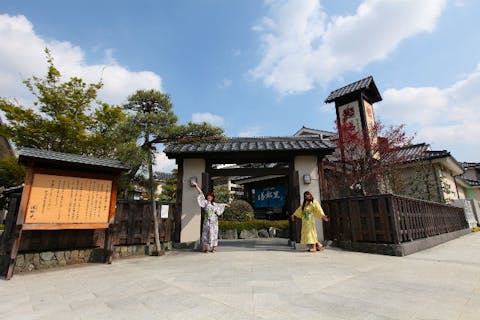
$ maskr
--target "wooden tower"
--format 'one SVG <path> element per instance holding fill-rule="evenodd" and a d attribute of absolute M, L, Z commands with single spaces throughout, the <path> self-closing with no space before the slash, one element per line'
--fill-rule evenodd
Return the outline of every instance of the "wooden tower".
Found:
<path fill-rule="evenodd" d="M 343 121 L 347 121 L 353 124 L 358 131 L 365 133 L 365 140 L 372 136 L 368 134 L 375 124 L 375 119 L 373 109 L 373 104 L 382 100 L 382 98 L 376 86 L 372 76 L 370 76 L 347 85 L 341 88 L 332 91 L 325 101 L 327 103 L 335 102 L 337 124 L 343 124 Z"/>

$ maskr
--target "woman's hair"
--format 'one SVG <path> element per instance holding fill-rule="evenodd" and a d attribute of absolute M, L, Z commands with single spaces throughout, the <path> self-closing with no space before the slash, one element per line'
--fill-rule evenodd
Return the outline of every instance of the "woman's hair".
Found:
<path fill-rule="evenodd" d="M 208 192 L 207 195 L 206 199 L 207 198 L 209 197 L 207 196 L 211 196 L 212 197 L 212 201 L 210 202 L 214 202 L 215 200 L 215 196 L 214 192 Z"/>
<path fill-rule="evenodd" d="M 314 200 L 313 196 L 309 191 L 305 191 L 304 194 L 304 198 L 302 206 L 302 212 L 303 212 L 306 205 L 307 200 L 306 197 L 308 195 L 312 196 L 312 201 Z"/>

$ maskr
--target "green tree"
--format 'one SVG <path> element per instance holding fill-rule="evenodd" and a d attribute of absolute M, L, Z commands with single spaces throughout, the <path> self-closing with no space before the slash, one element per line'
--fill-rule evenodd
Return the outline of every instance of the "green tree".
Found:
<path fill-rule="evenodd" d="M 5 114 L 7 121 L 0 125 L 0 134 L 14 143 L 16 147 L 29 147 L 54 151 L 119 159 L 128 165 L 137 163 L 142 155 L 135 141 L 132 137 L 125 133 L 127 116 L 121 106 L 112 106 L 106 103 L 97 101 L 97 93 L 103 86 L 102 82 L 88 84 L 78 77 L 72 77 L 67 81 L 63 81 L 60 71 L 55 67 L 53 59 L 48 49 L 45 50 L 48 65 L 47 74 L 43 77 L 33 76 L 23 82 L 35 98 L 34 107 L 30 108 L 20 105 L 15 99 L 0 98 L 0 108 Z M 120 188 L 125 188 L 137 171 L 121 178 Z"/>
<path fill-rule="evenodd" d="M 140 142 L 141 154 L 139 158 L 143 159 L 143 162 L 138 162 L 132 172 L 140 170 L 142 166 L 147 168 L 150 194 L 154 195 L 155 186 L 153 176 L 154 153 L 157 151 L 156 145 L 175 142 L 190 141 L 198 141 L 206 139 L 219 139 L 223 138 L 223 130 L 212 126 L 206 123 L 197 124 L 191 122 L 185 125 L 176 124 L 178 120 L 172 109 L 173 105 L 168 94 L 162 93 L 156 90 L 152 89 L 150 90 L 139 90 L 128 97 L 127 102 L 124 107 L 129 114 L 127 130 L 130 136 L 135 138 L 135 140 Z M 151 196 L 156 249 L 157 255 L 160 250 L 160 245 L 158 227 L 158 222 L 156 211 L 155 198 Z"/>
<path fill-rule="evenodd" d="M 25 108 L 17 103 L 3 98 L 0 101 L 0 109 L 5 112 L 8 123 L 3 124 L 1 128 L 1 134 L 13 141 L 17 147 L 31 147 L 48 150 L 81 154 L 95 153 L 89 141 L 89 129 L 94 125 L 95 119 L 89 113 L 97 96 L 97 90 L 102 87 L 101 82 L 87 85 L 82 79 L 75 77 L 66 82 L 62 82 L 59 70 L 55 68 L 51 54 L 47 48 L 46 52 L 48 64 L 47 76 L 43 78 L 35 76 L 24 81 L 24 83 L 37 100 L 34 104 L 35 109 Z"/>
<path fill-rule="evenodd" d="M 214 186 L 215 202 L 222 203 L 230 203 L 233 197 L 233 196 L 230 192 L 229 187 L 228 189 L 227 185 L 217 185 L 219 186 Z"/>
<path fill-rule="evenodd" d="M 172 178 L 166 179 L 162 186 L 162 192 L 160 195 L 160 200 L 167 201 L 175 202 L 176 201 L 177 181 L 178 170 L 177 169 L 173 169 L 171 173 L 172 173 L 173 177 Z"/>
<path fill-rule="evenodd" d="M 251 205 L 247 201 L 243 200 L 234 200 L 230 205 L 230 207 L 225 208 L 223 215 L 223 220 L 236 221 L 245 221 L 252 220 L 254 216 L 254 211 Z"/>
<path fill-rule="evenodd" d="M 24 182 L 25 174 L 25 167 L 18 165 L 17 157 L 13 156 L 6 156 L 0 160 L 0 187 L 4 187 L 7 188 L 20 185 Z"/>

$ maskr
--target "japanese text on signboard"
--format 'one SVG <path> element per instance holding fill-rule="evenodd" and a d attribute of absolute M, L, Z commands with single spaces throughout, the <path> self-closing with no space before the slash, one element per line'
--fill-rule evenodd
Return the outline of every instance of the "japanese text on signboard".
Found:
<path fill-rule="evenodd" d="M 275 186 L 273 187 L 261 188 L 255 189 L 255 207 L 259 208 L 260 207 L 282 207 L 285 202 L 285 186 Z"/>
<path fill-rule="evenodd" d="M 25 223 L 103 223 L 108 222 L 112 187 L 112 181 L 108 180 L 63 176 L 43 174 L 34 174 L 33 182 L 26 212 Z"/>

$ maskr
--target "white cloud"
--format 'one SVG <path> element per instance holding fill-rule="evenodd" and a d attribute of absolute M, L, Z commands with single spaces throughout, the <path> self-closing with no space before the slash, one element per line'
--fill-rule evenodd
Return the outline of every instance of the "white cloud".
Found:
<path fill-rule="evenodd" d="M 405 123 L 407 127 L 417 132 L 417 140 L 431 143 L 435 149 L 447 149 L 460 161 L 480 161 L 479 139 L 480 135 L 480 114 L 478 110 L 480 103 L 480 64 L 476 69 L 463 79 L 446 88 L 428 87 L 410 87 L 398 89 L 387 89 L 383 94 L 383 101 L 376 109 L 376 114 L 391 123 Z"/>
<path fill-rule="evenodd" d="M 438 18 L 445 7 L 446 0 L 419 1 L 415 0 L 390 1 L 380 0 L 365 0 L 357 9 L 355 15 L 328 17 L 322 8 L 319 0 L 285 0 L 268 3 L 271 13 L 269 17 L 264 17 L 259 25 L 254 26 L 253 30 L 260 33 L 262 44 L 262 60 L 250 73 L 255 79 L 261 79 L 266 86 L 272 87 L 283 94 L 303 92 L 312 89 L 316 84 L 324 85 L 348 71 L 359 70 L 370 63 L 383 59 L 396 49 L 401 42 L 414 35 L 423 32 L 432 32 Z"/>
<path fill-rule="evenodd" d="M 256 126 L 252 126 L 246 128 L 240 132 L 239 132 L 238 136 L 241 137 L 250 137 L 259 136 L 261 129 L 260 127 Z"/>
<path fill-rule="evenodd" d="M 44 50 L 47 46 L 53 55 L 55 65 L 60 71 L 65 79 L 75 76 L 83 78 L 87 83 L 98 82 L 101 78 L 105 86 L 99 93 L 99 98 L 109 103 L 116 104 L 122 104 L 128 95 L 139 89 L 154 89 L 161 90 L 163 84 L 159 75 L 149 71 L 132 72 L 119 64 L 113 57 L 113 49 L 106 49 L 105 54 L 106 64 L 87 64 L 85 57 L 85 53 L 83 49 L 67 41 L 47 40 L 36 34 L 32 23 L 23 15 L 13 16 L 6 14 L 0 14 L 0 86 L 2 90 L 2 96 L 16 98 L 23 101 L 31 101 L 32 98 L 21 81 L 33 75 L 40 76 L 46 75 L 47 67 Z"/>
<path fill-rule="evenodd" d="M 221 126 L 220 127 L 224 125 L 224 119 L 221 117 L 217 115 L 212 114 L 208 112 L 204 113 L 193 113 L 192 116 L 192 122 L 198 123 L 202 122 L 206 122 L 211 124 L 212 125 L 217 126 Z"/>
<path fill-rule="evenodd" d="M 165 153 L 163 152 L 157 152 L 155 158 L 155 164 L 153 167 L 153 171 L 156 172 L 171 172 L 176 166 L 175 160 L 173 159 L 168 159 Z"/>

